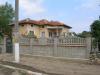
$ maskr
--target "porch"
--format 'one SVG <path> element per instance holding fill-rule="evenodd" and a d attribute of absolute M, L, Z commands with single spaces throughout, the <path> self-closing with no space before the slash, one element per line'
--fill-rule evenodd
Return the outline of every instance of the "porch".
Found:
<path fill-rule="evenodd" d="M 47 27 L 48 33 L 48 37 L 50 38 L 54 37 L 52 38 L 57 37 L 61 36 L 63 28 L 61 27 Z"/>

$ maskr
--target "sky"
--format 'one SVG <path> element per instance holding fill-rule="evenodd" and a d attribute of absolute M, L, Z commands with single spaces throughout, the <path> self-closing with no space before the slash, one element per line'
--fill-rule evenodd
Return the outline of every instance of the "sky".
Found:
<path fill-rule="evenodd" d="M 72 27 L 71 31 L 74 32 L 79 33 L 83 31 L 88 31 L 90 30 L 90 26 L 93 22 L 95 20 L 99 19 L 100 11 L 100 0 L 19 0 L 19 18 L 20 20 L 28 18 L 30 18 L 34 20 L 38 20 L 45 19 L 52 21 L 50 20 L 59 21 L 65 23 L 65 24 L 70 26 Z M 14 8 L 15 2 L 15 0 L 0 0 L 0 5 L 4 4 L 6 2 L 10 3 Z"/>

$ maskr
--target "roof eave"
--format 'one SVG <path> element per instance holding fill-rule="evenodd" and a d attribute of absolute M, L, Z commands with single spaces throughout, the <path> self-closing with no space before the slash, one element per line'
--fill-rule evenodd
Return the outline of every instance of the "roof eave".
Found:
<path fill-rule="evenodd" d="M 69 26 L 64 24 L 64 26 L 70 29 L 71 29 L 73 28 Z"/>

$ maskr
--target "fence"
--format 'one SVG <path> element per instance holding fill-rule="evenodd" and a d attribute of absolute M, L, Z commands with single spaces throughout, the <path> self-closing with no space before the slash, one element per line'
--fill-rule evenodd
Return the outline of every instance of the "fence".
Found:
<path fill-rule="evenodd" d="M 38 39 L 25 37 L 21 37 L 20 40 L 20 53 L 23 54 L 29 54 L 33 55 L 46 56 L 60 57 L 69 58 L 87 58 L 89 57 L 89 53 L 91 49 L 91 39 L 89 38 L 84 38 L 74 37 L 58 38 L 40 38 Z"/>
<path fill-rule="evenodd" d="M 20 54 L 28 54 L 32 55 L 47 56 L 59 57 L 70 58 L 88 58 L 89 56 L 89 55 L 91 48 L 91 38 L 84 38 L 74 37 L 58 38 L 41 38 L 37 39 L 29 37 L 20 37 L 19 41 L 20 45 Z M 5 48 L 7 47 L 6 41 L 7 37 L 3 38 L 5 39 L 0 43 L 0 52 L 5 53 L 5 52 L 9 52 L 10 51 L 6 51 L 10 49 Z M 10 45 L 9 47 L 11 47 Z"/>
<path fill-rule="evenodd" d="M 6 35 L 0 42 L 0 53 L 5 53 L 6 51 L 6 37 L 7 39 Z"/>

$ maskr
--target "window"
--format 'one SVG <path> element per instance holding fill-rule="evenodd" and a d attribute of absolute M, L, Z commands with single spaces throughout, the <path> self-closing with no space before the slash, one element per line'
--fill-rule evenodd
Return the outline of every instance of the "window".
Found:
<path fill-rule="evenodd" d="M 41 32 L 41 37 L 45 37 L 45 32 Z"/>
<path fill-rule="evenodd" d="M 66 37 L 66 32 L 63 32 L 63 36 Z"/>
<path fill-rule="evenodd" d="M 40 28 L 44 28 L 44 25 L 43 25 L 41 26 L 40 27 Z"/>
<path fill-rule="evenodd" d="M 49 32 L 49 37 L 52 37 L 52 32 Z"/>
<path fill-rule="evenodd" d="M 29 35 L 34 36 L 34 31 L 30 31 L 29 34 Z"/>
<path fill-rule="evenodd" d="M 55 31 L 53 36 L 56 37 L 57 35 L 57 33 Z"/>

